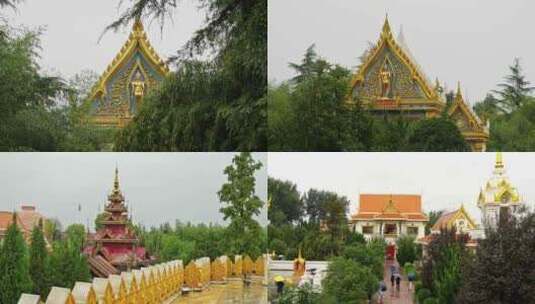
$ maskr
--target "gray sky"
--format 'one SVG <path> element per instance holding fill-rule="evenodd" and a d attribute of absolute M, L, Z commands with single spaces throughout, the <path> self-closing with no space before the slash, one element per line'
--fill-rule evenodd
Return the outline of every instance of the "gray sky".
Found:
<path fill-rule="evenodd" d="M 40 63 L 45 71 L 55 74 L 59 72 L 63 77 L 69 77 L 85 69 L 93 70 L 100 75 L 117 54 L 130 33 L 131 25 L 116 33 L 112 32 L 107 32 L 99 43 L 98 39 L 105 27 L 115 20 L 129 6 L 131 1 L 125 0 L 122 7 L 118 8 L 119 0 L 25 0 L 14 13 L 12 9 L 4 9 L 11 25 L 22 25 L 34 28 L 45 26 L 46 30 L 41 38 L 42 46 Z M 179 1 L 179 8 L 173 11 L 173 22 L 167 19 L 162 33 L 157 21 L 151 22 L 145 20 L 145 27 L 152 45 L 162 58 L 172 55 L 188 41 L 194 31 L 203 24 L 205 13 L 197 10 L 195 1 Z"/>
<path fill-rule="evenodd" d="M 377 43 L 387 11 L 392 29 L 397 36 L 401 24 L 408 46 L 426 74 L 433 80 L 437 77 L 451 89 L 460 81 L 466 95 L 471 103 L 481 99 L 501 81 L 515 57 L 520 57 L 528 79 L 535 83 L 535 41 L 533 37 L 535 1 L 525 0 L 500 1 L 496 0 L 403 0 L 365 0 L 361 1 L 347 0 L 269 0 L 268 44 L 269 80 L 281 81 L 293 77 L 293 71 L 288 68 L 288 62 L 299 62 L 308 46 L 314 43 L 319 54 L 330 61 L 354 69 L 359 63 L 359 57 L 367 47 L 369 42 Z"/>
<path fill-rule="evenodd" d="M 476 202 L 480 189 L 491 176 L 495 160 L 495 153 L 269 153 L 268 158 L 269 165 L 268 172 L 269 176 L 284 180 L 289 180 L 297 184 L 298 190 L 302 192 L 311 188 L 333 191 L 348 198 L 351 203 L 350 212 L 354 213 L 358 205 L 358 197 L 360 193 L 370 193 L 421 194 L 424 211 L 447 209 L 451 211 L 458 208 L 463 203 L 472 216 L 479 221 L 481 217 Z M 532 207 L 535 200 L 535 153 L 504 153 L 503 157 L 508 176 L 526 202 L 530 202 Z"/>
<path fill-rule="evenodd" d="M 12 211 L 15 207 L 18 211 L 21 203 L 36 205 L 39 212 L 48 217 L 57 217 L 64 226 L 76 222 L 86 224 L 88 218 L 92 227 L 99 207 L 101 211 L 113 184 L 114 173 L 116 162 L 119 167 L 120 186 L 127 201 L 133 208 L 135 222 L 142 223 L 147 226 L 156 225 L 169 221 L 173 224 L 176 219 L 186 222 L 223 223 L 222 216 L 219 212 L 220 203 L 216 193 L 227 179 L 222 170 L 231 163 L 234 153 L 0 153 L 0 183 L 2 187 L 0 194 L 0 210 Z M 264 164 L 263 168 L 256 173 L 256 190 L 258 196 L 265 201 L 267 196 L 267 153 L 256 153 L 252 156 Z M 267 223 L 267 216 L 264 211 L 259 219 L 263 225 Z M 77 209 L 79 203 L 82 207 L 81 215 Z"/>

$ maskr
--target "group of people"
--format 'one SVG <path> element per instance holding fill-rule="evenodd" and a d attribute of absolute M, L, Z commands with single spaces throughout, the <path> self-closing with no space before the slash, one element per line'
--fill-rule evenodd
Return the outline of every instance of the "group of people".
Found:
<path fill-rule="evenodd" d="M 399 268 L 394 265 L 390 265 L 390 276 L 392 295 L 397 294 L 399 297 L 400 288 L 402 279 L 402 275 L 400 273 Z M 384 295 L 387 290 L 386 282 L 381 281 L 379 285 L 379 303 L 383 303 Z M 416 276 L 415 272 L 411 272 L 407 274 L 407 279 L 409 283 L 408 290 L 412 290 L 414 281 Z"/>

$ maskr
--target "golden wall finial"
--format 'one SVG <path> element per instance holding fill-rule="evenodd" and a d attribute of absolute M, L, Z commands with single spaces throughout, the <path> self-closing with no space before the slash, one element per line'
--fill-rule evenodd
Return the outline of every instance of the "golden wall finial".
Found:
<path fill-rule="evenodd" d="M 502 155 L 502 153 L 501 152 L 497 152 L 496 157 L 495 167 L 496 169 L 500 169 L 504 168 L 503 160 Z"/>

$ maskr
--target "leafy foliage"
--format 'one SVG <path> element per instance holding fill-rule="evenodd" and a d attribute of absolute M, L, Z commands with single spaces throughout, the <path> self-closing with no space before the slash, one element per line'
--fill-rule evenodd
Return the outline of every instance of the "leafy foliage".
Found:
<path fill-rule="evenodd" d="M 268 220 L 274 225 L 288 224 L 300 220 L 303 214 L 304 204 L 296 187 L 297 186 L 289 181 L 282 181 L 272 178 L 268 178 L 268 187 L 270 190 L 270 203 L 268 213 Z"/>
<path fill-rule="evenodd" d="M 417 258 L 417 249 L 414 237 L 406 235 L 402 235 L 396 240 L 397 246 L 396 258 L 400 265 L 404 265 L 407 263 L 413 263 Z"/>
<path fill-rule="evenodd" d="M 75 283 L 78 281 L 83 281 L 87 282 L 91 280 L 91 277 L 86 258 L 81 252 L 81 249 L 76 239 L 71 239 L 67 238 L 67 239 L 55 242 L 53 245 L 53 249 L 49 257 L 50 277 L 51 286 L 55 286 L 67 288 L 73 288 Z"/>
<path fill-rule="evenodd" d="M 13 219 L 6 232 L 6 235 L 1 244 L 0 251 L 0 303 L 11 304 L 16 304 L 22 292 L 31 292 L 32 286 L 31 279 L 29 274 L 28 255 L 27 248 L 22 233 L 16 224 L 17 220 L 15 213 Z"/>
<path fill-rule="evenodd" d="M 460 131 L 452 121 L 446 118 L 430 118 L 416 122 L 408 139 L 408 151 L 432 152 L 436 152 L 440 151 L 445 152 L 466 151 L 470 151 L 470 148 L 464 139 Z"/>
<path fill-rule="evenodd" d="M 224 217 L 224 220 L 231 220 L 226 232 L 233 236 L 231 244 L 235 252 L 250 252 L 262 246 L 259 242 L 258 235 L 261 230 L 259 223 L 253 217 L 259 215 L 264 204 L 255 193 L 255 180 L 254 173 L 262 167 L 262 163 L 254 160 L 249 152 L 243 152 L 234 157 L 231 165 L 227 166 L 224 171 L 227 176 L 227 182 L 223 184 L 218 194 L 220 200 L 223 205 L 220 210 Z M 258 256 L 262 252 L 254 252 L 254 256 Z"/>
<path fill-rule="evenodd" d="M 155 94 L 147 98 L 141 110 L 132 123 L 118 137 L 115 150 L 153 151 L 169 150 L 174 151 L 198 151 L 215 150 L 222 151 L 239 150 L 243 151 L 266 150 L 266 137 L 267 43 L 267 0 L 252 1 L 242 0 L 199 0 L 200 5 L 208 12 L 205 26 L 196 31 L 194 35 L 173 60 L 178 60 L 178 71 L 172 74 Z M 155 1 L 151 0 L 138 0 L 115 22 L 108 28 L 115 29 L 141 16 L 154 17 L 163 22 L 165 15 L 177 5 L 175 0 Z M 213 59 L 207 61 L 202 61 L 194 58 L 211 51 Z"/>
<path fill-rule="evenodd" d="M 364 242 L 362 235 L 350 232 L 347 223 L 346 214 L 349 203 L 348 199 L 331 192 L 312 189 L 305 193 L 299 193 L 292 182 L 288 181 L 284 182 L 273 178 L 269 179 L 268 195 L 270 199 L 269 216 L 271 221 L 268 227 L 269 249 L 290 258 L 296 257 L 299 247 L 306 259 L 323 259 L 342 254 L 342 249 L 345 244 L 358 244 Z M 284 219 L 286 214 L 289 218 Z"/>
<path fill-rule="evenodd" d="M 428 246 L 428 254 L 423 263 L 422 280 L 423 285 L 426 289 L 431 290 L 432 294 L 437 297 L 440 303 L 454 303 L 458 292 L 462 284 L 462 270 L 467 263 L 468 253 L 465 245 L 469 238 L 466 234 L 458 234 L 454 227 L 453 229 L 442 229 L 440 233 L 435 236 Z"/>
<path fill-rule="evenodd" d="M 350 70 L 338 65 L 334 65 L 319 57 L 312 44 L 307 50 L 301 62 L 289 64 L 298 73 L 293 79 L 277 86 L 271 85 L 268 89 L 268 138 L 270 151 L 468 151 L 468 146 L 456 125 L 446 118 L 425 119 L 414 122 L 402 116 L 385 115 L 381 117 L 374 115 L 362 106 L 360 100 L 350 100 Z"/>
<path fill-rule="evenodd" d="M 494 93 L 498 95 L 498 101 L 496 105 L 498 109 L 505 113 L 509 113 L 523 105 L 526 101 L 526 98 L 535 88 L 529 86 L 530 82 L 526 80 L 524 74 L 523 76 L 519 58 L 515 58 L 513 65 L 509 67 L 510 71 L 509 75 L 505 77 L 505 82 L 497 85 L 502 90 L 495 90 Z"/>
<path fill-rule="evenodd" d="M 463 284 L 456 303 L 535 303 L 535 292 L 533 288 L 535 281 L 535 271 L 533 267 L 535 260 L 533 253 L 535 246 L 535 214 L 531 212 L 524 212 L 518 217 L 501 217 L 497 229 L 486 230 L 486 238 L 480 241 L 478 249 L 474 257 L 470 261 L 463 272 Z"/>
<path fill-rule="evenodd" d="M 327 276 L 322 283 L 323 287 L 323 293 L 329 298 L 335 300 L 335 303 L 359 303 L 364 302 L 372 297 L 378 289 L 379 284 L 378 280 L 370 269 L 355 261 L 338 257 L 338 258 L 333 259 L 329 265 Z"/>
<path fill-rule="evenodd" d="M 48 260 L 48 253 L 46 247 L 46 243 L 41 226 L 35 226 L 32 231 L 29 258 L 29 272 L 33 286 L 33 293 L 40 295 L 44 300 L 48 294 L 50 287 L 49 281 Z"/>
<path fill-rule="evenodd" d="M 113 137 L 113 132 L 100 129 L 87 125 L 85 118 L 88 110 L 87 105 L 83 103 L 82 97 L 87 88 L 87 83 L 92 80 L 88 72 L 76 76 L 68 83 L 58 77 L 42 75 L 36 62 L 38 57 L 40 31 L 33 31 L 13 29 L 6 25 L 0 25 L 0 30 L 3 34 L 0 38 L 0 98 L 0 150 L 5 151 L 87 151 L 104 150 Z"/>

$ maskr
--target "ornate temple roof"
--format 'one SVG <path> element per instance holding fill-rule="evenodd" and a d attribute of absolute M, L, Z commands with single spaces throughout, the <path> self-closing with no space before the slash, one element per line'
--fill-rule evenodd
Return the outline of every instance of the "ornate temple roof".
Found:
<path fill-rule="evenodd" d="M 421 195 L 399 194 L 361 194 L 359 200 L 359 209 L 357 214 L 352 215 L 352 220 L 393 220 L 416 221 L 427 221 L 428 219 L 426 215 L 422 212 L 421 205 Z"/>
<path fill-rule="evenodd" d="M 159 56 L 149 41 L 145 32 L 142 22 L 138 19 L 136 19 L 133 25 L 132 30 L 127 40 L 113 60 L 108 66 L 95 85 L 92 90 L 90 97 L 91 100 L 95 99 L 98 95 L 104 95 L 108 94 L 106 87 L 106 84 L 111 77 L 115 74 L 118 69 L 124 65 L 129 58 L 133 55 L 136 50 L 140 50 L 152 64 L 162 75 L 166 75 L 169 73 L 169 69 L 167 65 Z"/>
<path fill-rule="evenodd" d="M 515 186 L 511 182 L 506 174 L 506 172 L 501 152 L 496 153 L 496 159 L 492 176 L 481 189 L 477 202 L 478 207 L 482 207 L 486 205 L 496 205 L 507 206 L 522 203 L 522 200 Z"/>
<path fill-rule="evenodd" d="M 439 99 L 440 97 L 435 90 L 428 77 L 424 73 L 414 58 L 407 45 L 402 31 L 401 30 L 397 41 L 393 36 L 390 25 L 388 20 L 388 16 L 386 16 L 380 37 L 377 43 L 368 54 L 351 81 L 351 87 L 355 87 L 360 82 L 364 80 L 366 71 L 378 56 L 384 48 L 389 48 L 411 72 L 413 79 L 417 81 L 428 99 Z"/>
<path fill-rule="evenodd" d="M 467 119 L 469 126 L 468 124 L 469 129 L 473 132 L 479 132 L 486 133 L 487 139 L 489 130 L 479 118 L 472 110 L 465 101 L 462 95 L 461 90 L 460 82 L 458 82 L 457 89 L 454 101 L 452 105 L 448 111 L 448 115 L 450 116 L 454 115 L 457 111 L 461 112 L 463 116 Z"/>
<path fill-rule="evenodd" d="M 449 212 L 442 214 L 441 216 L 430 230 L 435 231 L 439 231 L 443 228 L 452 228 L 455 224 L 457 220 L 462 219 L 466 221 L 466 225 L 468 229 L 473 229 L 477 228 L 477 224 L 468 213 L 463 204 L 459 209 Z"/>

